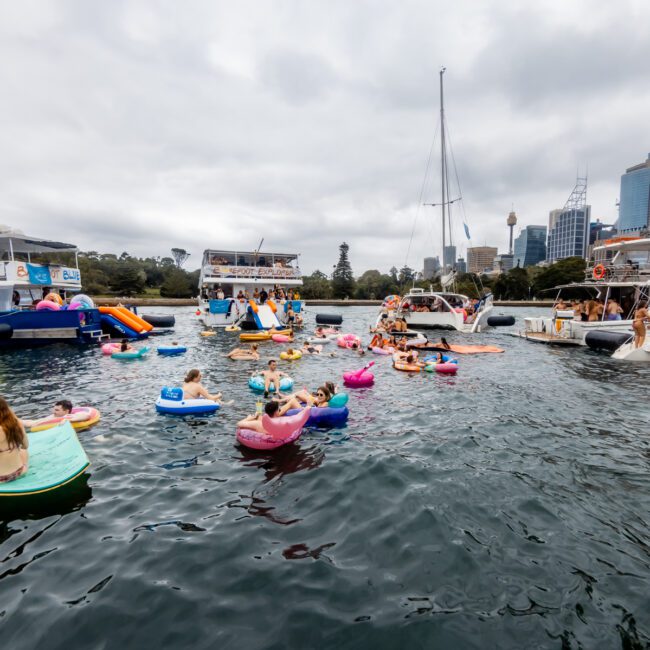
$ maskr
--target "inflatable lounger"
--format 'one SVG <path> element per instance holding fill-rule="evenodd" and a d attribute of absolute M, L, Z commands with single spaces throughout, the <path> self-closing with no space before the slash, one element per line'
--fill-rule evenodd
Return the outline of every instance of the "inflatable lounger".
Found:
<path fill-rule="evenodd" d="M 0 483 L 0 497 L 13 496 L 24 496 L 42 493 L 56 489 L 68 483 L 82 474 L 89 465 L 89 460 L 78 439 L 75 431 L 68 421 L 60 425 L 41 432 L 27 434 L 29 438 L 29 463 L 27 473 L 15 480 L 5 483 Z"/>

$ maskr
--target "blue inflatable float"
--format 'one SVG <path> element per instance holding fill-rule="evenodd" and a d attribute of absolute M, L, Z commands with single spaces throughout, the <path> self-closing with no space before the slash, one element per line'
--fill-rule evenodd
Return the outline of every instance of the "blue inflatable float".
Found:
<path fill-rule="evenodd" d="M 251 389 L 257 392 L 264 392 L 264 379 L 261 375 L 257 375 L 250 378 L 248 384 Z M 280 381 L 280 391 L 288 391 L 293 388 L 294 382 L 292 378 L 288 377 L 282 377 Z M 272 381 L 268 390 L 274 391 L 275 389 L 274 384 Z"/>
<path fill-rule="evenodd" d="M 157 412 L 165 414 L 179 415 L 208 414 L 216 412 L 221 407 L 218 403 L 205 399 L 183 399 L 183 389 L 179 387 L 164 387 L 161 391 L 160 397 L 156 400 L 155 405 Z"/>
<path fill-rule="evenodd" d="M 158 346 L 157 351 L 159 355 L 168 356 L 173 356 L 182 354 L 186 352 L 187 348 L 185 346 L 174 345 L 170 346 Z"/>
<path fill-rule="evenodd" d="M 349 409 L 345 406 L 336 408 L 328 407 L 312 407 L 310 411 L 310 415 L 304 426 L 309 427 L 327 428 L 340 426 L 346 424 L 349 414 Z M 286 412 L 287 417 L 298 413 L 301 409 L 292 409 Z"/>

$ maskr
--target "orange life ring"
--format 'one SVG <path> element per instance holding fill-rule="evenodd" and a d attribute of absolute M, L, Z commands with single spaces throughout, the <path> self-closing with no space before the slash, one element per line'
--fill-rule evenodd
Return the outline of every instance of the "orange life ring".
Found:
<path fill-rule="evenodd" d="M 604 278 L 606 273 L 606 270 L 603 264 L 597 264 L 593 269 L 593 278 L 599 280 Z"/>

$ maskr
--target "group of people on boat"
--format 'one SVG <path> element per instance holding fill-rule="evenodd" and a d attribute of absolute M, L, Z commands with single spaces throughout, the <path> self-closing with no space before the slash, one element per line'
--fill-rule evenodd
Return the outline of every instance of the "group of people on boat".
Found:
<path fill-rule="evenodd" d="M 280 301 L 278 302 L 301 300 L 299 290 L 289 289 L 287 290 L 277 285 L 267 291 L 263 286 L 260 290 L 256 286 L 252 292 L 248 289 L 240 289 L 235 297 L 234 295 L 227 296 L 224 289 L 220 284 L 209 289 L 204 287 L 202 293 L 204 299 L 210 299 L 223 300 L 227 297 L 236 299 L 242 302 L 253 300 L 259 304 L 264 304 L 267 300 Z"/>

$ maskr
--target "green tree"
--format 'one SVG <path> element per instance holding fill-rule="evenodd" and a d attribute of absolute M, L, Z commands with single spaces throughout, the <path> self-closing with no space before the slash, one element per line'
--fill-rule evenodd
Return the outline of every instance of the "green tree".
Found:
<path fill-rule="evenodd" d="M 186 262 L 190 255 L 185 249 L 179 248 L 172 248 L 171 250 L 173 258 L 175 263 L 178 268 L 182 268 L 183 264 Z"/>
<path fill-rule="evenodd" d="M 570 257 L 558 261 L 543 270 L 536 275 L 533 281 L 533 291 L 536 296 L 541 297 L 548 297 L 549 294 L 544 291 L 560 285 L 584 281 L 585 277 L 586 261 L 581 257 Z"/>
<path fill-rule="evenodd" d="M 175 268 L 168 271 L 164 281 L 160 289 L 160 294 L 163 297 L 178 298 L 189 298 L 195 295 L 192 284 L 190 274 L 180 268 Z"/>
<path fill-rule="evenodd" d="M 415 279 L 415 271 L 411 268 L 406 265 L 400 269 L 398 277 L 398 281 L 402 291 L 407 290 L 411 287 Z"/>
<path fill-rule="evenodd" d="M 348 257 L 349 246 L 344 241 L 339 247 L 340 254 L 338 262 L 333 273 L 332 282 L 332 289 L 335 298 L 346 298 L 354 295 L 355 282 L 351 266 Z"/>
<path fill-rule="evenodd" d="M 318 270 L 316 270 L 309 276 L 303 276 L 303 285 L 300 289 L 300 294 L 306 299 L 327 299 L 332 297 L 332 289 L 330 281 L 326 275 Z"/>
<path fill-rule="evenodd" d="M 143 292 L 145 287 L 146 275 L 137 261 L 125 261 L 118 265 L 110 276 L 110 289 L 119 296 L 132 296 Z"/>
<path fill-rule="evenodd" d="M 529 297 L 529 286 L 528 275 L 525 269 L 518 267 L 501 274 L 496 279 L 492 290 L 497 299 L 514 300 L 521 300 Z"/>

